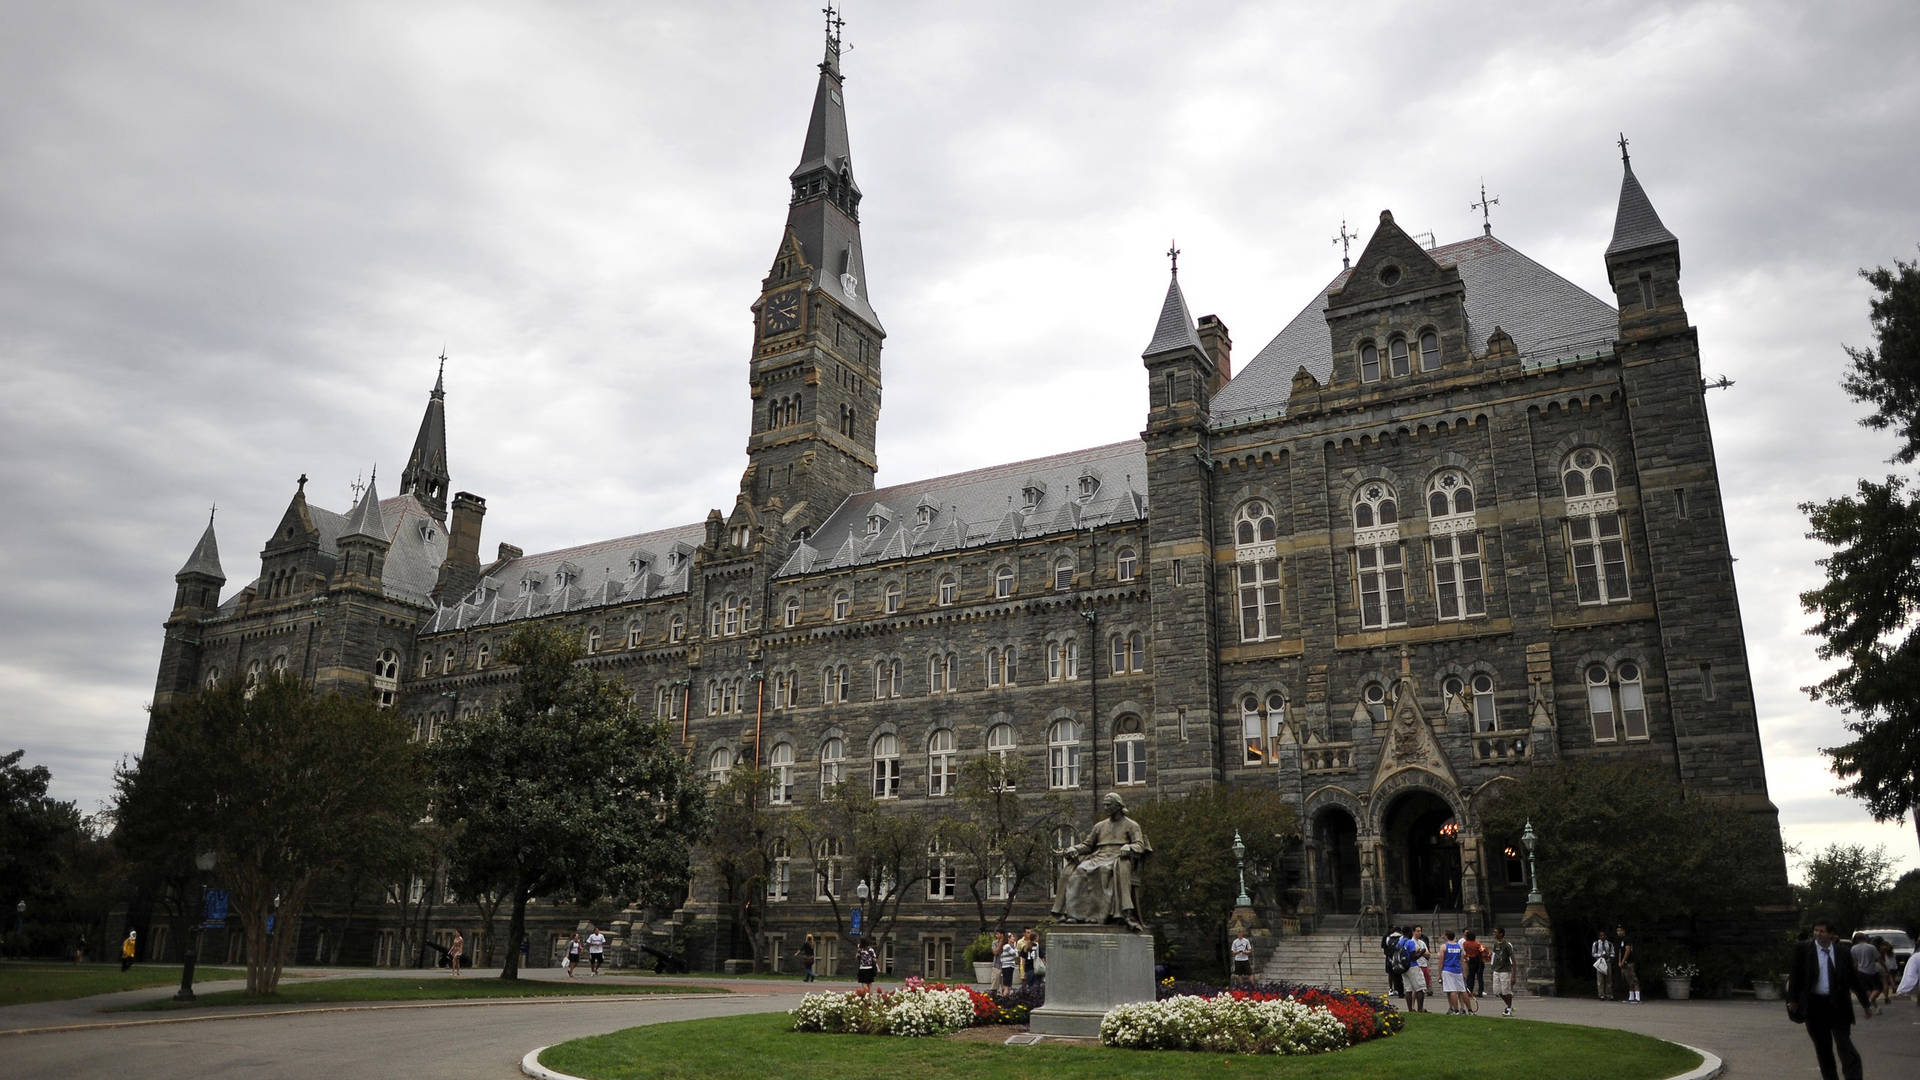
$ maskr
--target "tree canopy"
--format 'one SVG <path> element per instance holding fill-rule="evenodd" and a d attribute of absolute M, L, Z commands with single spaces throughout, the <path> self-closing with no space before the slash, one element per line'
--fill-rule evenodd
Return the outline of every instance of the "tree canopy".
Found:
<path fill-rule="evenodd" d="M 1818 618 L 1810 632 L 1824 639 L 1817 655 L 1841 664 L 1831 676 L 1806 691 L 1815 699 L 1835 704 L 1847 715 L 1851 742 L 1823 749 L 1844 783 L 1839 790 L 1863 801 L 1876 820 L 1899 820 L 1911 813 L 1920 833 L 1920 628 L 1914 621 L 1920 606 L 1920 500 L 1910 495 L 1904 478 L 1891 474 L 1882 481 L 1860 480 L 1855 494 L 1800 507 L 1810 516 L 1810 537 L 1833 547 L 1834 553 L 1820 561 L 1826 582 L 1800 596 L 1804 610 Z M 1920 453 L 1920 264 L 1896 262 L 1893 271 L 1883 267 L 1861 273 L 1877 293 L 1869 307 L 1878 348 L 1847 348 L 1850 362 L 1842 382 L 1849 395 L 1874 410 L 1861 423 L 1876 429 L 1891 429 L 1900 440 L 1893 461 L 1910 465 Z"/>
<path fill-rule="evenodd" d="M 1879 913 L 1893 886 L 1893 863 L 1884 846 L 1830 844 L 1808 861 L 1800 893 L 1803 921 L 1824 917 L 1832 920 L 1836 931 L 1847 933 L 1866 928 Z"/>
<path fill-rule="evenodd" d="M 449 855 L 451 884 L 463 896 L 502 891 L 513 903 L 502 978 L 516 979 L 527 902 L 537 896 L 560 895 L 586 904 L 605 897 L 620 903 L 665 904 L 679 901 L 689 876 L 691 846 L 711 817 L 705 790 L 665 722 L 642 720 L 621 687 L 579 662 L 586 655 L 575 637 L 550 627 L 528 626 L 516 631 L 499 659 L 517 668 L 513 690 L 497 707 L 443 724 L 427 755 L 434 782 L 434 811 L 443 823 L 459 827 L 459 840 Z"/>
<path fill-rule="evenodd" d="M 296 680 L 275 675 L 249 687 L 236 680 L 201 692 L 153 718 L 145 755 L 118 772 L 116 813 L 130 857 L 165 867 L 180 867 L 203 849 L 216 853 L 215 878 L 229 890 L 232 908 L 247 939 L 248 993 L 273 994 L 294 935 L 270 931 L 275 913 L 298 914 L 321 875 L 389 861 L 411 842 L 412 829 L 425 809 L 425 787 L 409 725 L 368 698 L 316 693 Z"/>
<path fill-rule="evenodd" d="M 1619 920 L 1635 926 L 1663 920 L 1702 917 L 1728 919 L 1772 901 L 1784 902 L 1783 855 L 1774 832 L 1763 819 L 1718 800 L 1685 799 L 1666 767 L 1638 762 L 1564 761 L 1551 769 L 1537 769 L 1495 791 L 1481 815 L 1490 835 L 1518 836 L 1529 821 L 1538 837 L 1537 882 L 1555 916 L 1600 925 Z"/>
<path fill-rule="evenodd" d="M 1030 766 L 1025 758 L 991 753 L 964 761 L 957 776 L 958 814 L 942 824 L 938 834 L 942 849 L 955 853 L 954 866 L 959 883 L 974 900 L 979 931 L 1003 930 L 1017 898 L 1036 882 L 1044 894 L 1051 891 L 1055 865 L 1054 834 L 1059 827 L 1070 823 L 1068 801 L 1060 792 L 1024 790 Z"/>
<path fill-rule="evenodd" d="M 1143 870 L 1143 902 L 1148 923 L 1169 923 L 1190 940 L 1212 940 L 1224 946 L 1223 928 L 1239 894 L 1240 875 L 1231 847 L 1237 829 L 1245 847 L 1246 881 L 1251 897 L 1276 904 L 1282 880 L 1281 859 L 1300 839 L 1294 806 L 1274 788 L 1212 783 L 1181 796 L 1132 807 L 1129 812 L 1141 825 L 1154 852 Z"/>

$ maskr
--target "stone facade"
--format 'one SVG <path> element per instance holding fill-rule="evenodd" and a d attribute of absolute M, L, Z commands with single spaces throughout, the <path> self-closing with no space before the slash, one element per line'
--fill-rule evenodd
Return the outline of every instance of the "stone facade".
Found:
<path fill-rule="evenodd" d="M 399 495 L 382 501 L 371 488 L 346 516 L 307 506 L 303 484 L 262 553 L 261 576 L 227 600 L 211 525 L 182 572 L 157 682 L 156 709 L 207 681 L 287 668 L 323 687 L 371 687 L 413 717 L 423 738 L 455 715 L 490 707 L 514 677 L 490 663 L 517 624 L 543 619 L 581 634 L 594 666 L 633 690 L 641 715 L 669 719 L 703 767 L 750 761 L 791 777 L 780 811 L 805 816 L 833 777 L 871 782 L 879 754 L 898 753 L 899 775 L 881 793 L 938 816 L 929 752 L 936 739 L 963 757 L 987 752 L 996 728 L 1088 821 L 1115 784 L 1136 803 L 1216 782 L 1273 785 L 1296 802 L 1307 837 L 1291 873 L 1303 921 L 1331 911 L 1518 913 L 1526 891 L 1509 838 L 1486 835 L 1477 808 L 1502 781 L 1567 758 L 1637 758 L 1671 768 L 1686 790 L 1772 819 L 1694 333 L 1681 300 L 1678 248 L 1628 168 L 1607 265 L 1616 304 L 1604 304 L 1490 236 L 1424 249 L 1384 214 L 1362 254 L 1237 375 L 1224 323 L 1191 317 L 1176 274 L 1143 360 L 1149 407 L 1139 441 L 875 490 L 883 331 L 868 301 L 836 43 L 829 43 L 788 215 L 755 310 L 747 465 L 732 505 L 695 524 L 530 556 L 508 545 L 480 563 L 481 498 L 450 490 L 442 388 L 436 383 Z M 903 909 L 894 970 L 945 975 L 972 934 L 965 888 L 954 901 L 913 897 Z M 806 852 L 795 852 L 788 896 L 769 901 L 769 930 L 790 954 L 802 935 L 834 928 Z M 675 923 L 703 967 L 735 954 L 714 882 L 703 872 Z M 1015 917 L 1039 919 L 1047 897 L 1036 883 Z"/>

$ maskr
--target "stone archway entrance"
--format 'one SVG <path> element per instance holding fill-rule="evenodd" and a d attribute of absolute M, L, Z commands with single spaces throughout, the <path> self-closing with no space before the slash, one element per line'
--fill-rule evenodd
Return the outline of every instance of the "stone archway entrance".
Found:
<path fill-rule="evenodd" d="M 1437 794 L 1422 789 L 1404 792 L 1388 807 L 1381 823 L 1385 862 L 1385 897 L 1393 912 L 1459 911 L 1463 909 L 1462 856 L 1458 824 L 1452 807 Z"/>
<path fill-rule="evenodd" d="M 1361 907 L 1361 867 L 1358 846 L 1358 825 L 1351 813 L 1343 806 L 1328 806 L 1313 818 L 1311 855 L 1314 859 L 1314 881 L 1319 893 L 1316 899 L 1321 911 L 1332 913 L 1357 914 Z"/>

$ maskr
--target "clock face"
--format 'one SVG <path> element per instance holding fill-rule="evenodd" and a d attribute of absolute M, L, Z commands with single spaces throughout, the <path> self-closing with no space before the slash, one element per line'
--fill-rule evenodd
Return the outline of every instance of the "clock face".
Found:
<path fill-rule="evenodd" d="M 785 333 L 799 327 L 801 320 L 801 295 L 798 290 L 789 289 L 770 295 L 765 301 L 762 312 L 763 328 L 767 334 Z"/>

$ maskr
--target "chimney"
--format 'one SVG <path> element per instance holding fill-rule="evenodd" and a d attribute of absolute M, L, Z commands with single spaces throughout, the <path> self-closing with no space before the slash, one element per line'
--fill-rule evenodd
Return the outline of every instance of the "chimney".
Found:
<path fill-rule="evenodd" d="M 1215 374 L 1209 389 L 1209 393 L 1216 393 L 1232 377 L 1231 364 L 1231 353 L 1232 345 L 1228 329 L 1218 316 L 1209 314 L 1198 318 L 1197 331 L 1203 346 L 1215 368 Z"/>
<path fill-rule="evenodd" d="M 448 549 L 433 592 L 434 599 L 444 603 L 464 597 L 478 580 L 480 567 L 478 555 L 482 524 L 486 508 L 484 499 L 468 492 L 457 492 L 454 498 L 448 535 Z"/>

